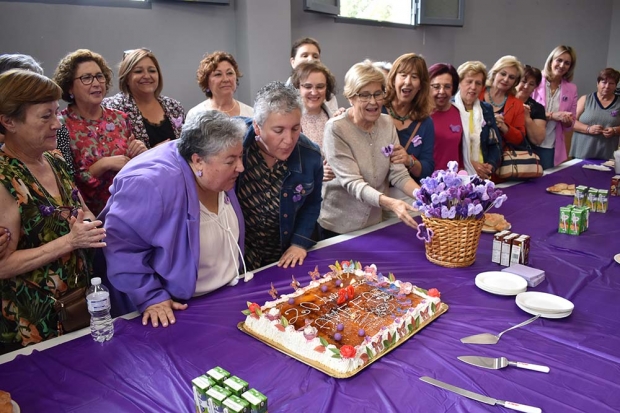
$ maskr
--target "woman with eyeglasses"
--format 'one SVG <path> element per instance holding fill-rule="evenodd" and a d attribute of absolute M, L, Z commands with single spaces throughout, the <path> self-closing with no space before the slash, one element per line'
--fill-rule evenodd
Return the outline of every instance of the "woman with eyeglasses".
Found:
<path fill-rule="evenodd" d="M 200 87 L 207 99 L 188 111 L 187 117 L 188 119 L 198 114 L 211 110 L 216 110 L 230 116 L 253 117 L 253 108 L 235 99 L 234 94 L 238 86 L 242 74 L 238 67 L 237 63 L 232 55 L 221 51 L 217 51 L 204 56 L 199 65 L 197 72 L 197 79 Z"/>
<path fill-rule="evenodd" d="M 459 111 L 452 103 L 453 96 L 457 93 L 458 85 L 458 74 L 452 65 L 443 63 L 438 63 L 433 65 L 429 68 L 430 88 L 431 96 L 434 102 L 434 107 L 431 116 L 434 125 L 435 137 L 435 143 L 433 155 L 435 170 L 446 170 L 448 162 L 453 161 L 457 161 L 460 167 L 463 167 L 462 144 L 462 137 L 463 133 L 461 120 Z"/>
<path fill-rule="evenodd" d="M 63 332 L 58 327 L 58 317 L 54 307 L 55 299 L 87 284 L 90 271 L 85 249 L 104 247 L 105 231 L 85 204 L 71 177 L 64 166 L 65 162 L 56 148 L 57 143 L 56 132 L 61 126 L 57 113 L 61 90 L 54 82 L 40 74 L 19 69 L 13 69 L 0 75 L 0 132 L 5 135 L 4 145 L 0 147 L 0 226 L 9 230 L 11 235 L 4 253 L 0 253 L 0 300 L 3 304 L 0 319 L 0 353 L 10 351 L 57 336 Z"/>
<path fill-rule="evenodd" d="M 433 151 L 435 143 L 435 135 L 433 122 L 430 116 L 432 105 L 429 89 L 429 76 L 425 60 L 420 56 L 412 52 L 401 56 L 395 61 L 387 77 L 386 100 L 382 112 L 390 115 L 398 134 L 400 144 L 395 147 L 391 157 L 392 162 L 404 164 L 412 177 L 418 181 L 422 178 L 430 176 L 434 169 Z M 412 198 L 392 189 L 390 195 L 413 203 Z"/>
<path fill-rule="evenodd" d="M 177 139 L 180 135 L 185 118 L 185 111 L 179 102 L 161 94 L 163 87 L 163 78 L 159 64 L 153 53 L 149 49 L 141 48 L 139 49 L 125 51 L 119 70 L 119 86 L 120 92 L 103 100 L 103 106 L 121 111 L 127 114 L 132 128 L 132 132 L 136 139 L 143 142 L 148 149 L 170 140 Z"/>
<path fill-rule="evenodd" d="M 390 210 L 406 224 L 417 229 L 417 225 L 408 212 L 415 210 L 409 203 L 387 196 L 390 183 L 406 194 L 412 194 L 414 189 L 419 187 L 409 174 L 403 159 L 391 159 L 394 148 L 400 145 L 398 135 L 390 116 L 380 113 L 386 97 L 385 87 L 386 81 L 383 72 L 374 66 L 371 61 L 366 60 L 351 67 L 345 77 L 344 95 L 352 106 L 342 114 L 329 120 L 326 126 L 323 147 L 326 159 L 336 178 L 324 184 L 323 201 L 318 222 L 321 228 L 322 239 L 364 228 L 382 222 L 382 209 Z"/>
<path fill-rule="evenodd" d="M 568 159 L 568 149 L 564 133 L 571 133 L 575 121 L 578 97 L 576 84 L 572 83 L 576 61 L 576 53 L 572 47 L 562 45 L 555 48 L 549 55 L 542 71 L 543 79 L 539 86 L 532 94 L 532 98 L 545 107 L 547 121 L 545 138 L 541 144 L 533 149 L 539 155 L 543 169 L 548 169 L 563 162 Z"/>
<path fill-rule="evenodd" d="M 115 175 L 128 161 L 146 150 L 144 143 L 134 138 L 126 113 L 102 106 L 102 101 L 111 84 L 112 72 L 101 55 L 85 49 L 80 49 L 65 56 L 60 62 L 54 74 L 54 79 L 62 90 L 62 98 L 70 104 L 61 113 L 62 119 L 69 132 L 70 138 L 70 146 L 76 170 L 75 181 L 91 211 L 95 214 L 101 212 L 109 197 L 109 188 Z"/>
<path fill-rule="evenodd" d="M 597 91 L 588 95 L 581 96 L 577 104 L 576 121 L 574 127 L 570 156 L 583 159 L 601 159 L 606 160 L 614 157 L 614 151 L 618 150 L 620 131 L 620 97 L 615 95 L 615 90 L 620 80 L 620 72 L 612 68 L 606 68 L 601 71 L 597 78 Z"/>
<path fill-rule="evenodd" d="M 480 99 L 490 104 L 493 109 L 496 123 L 502 138 L 503 150 L 507 150 L 509 144 L 515 148 L 524 148 L 525 140 L 525 122 L 524 109 L 522 103 L 515 97 L 516 91 L 516 87 L 523 76 L 523 68 L 521 63 L 513 56 L 508 55 L 500 58 L 493 66 L 489 72 L 486 82 L 486 88 L 480 93 Z"/>

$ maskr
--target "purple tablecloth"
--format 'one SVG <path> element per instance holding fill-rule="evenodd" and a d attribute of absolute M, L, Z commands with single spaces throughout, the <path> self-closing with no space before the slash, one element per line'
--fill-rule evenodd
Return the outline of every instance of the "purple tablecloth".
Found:
<path fill-rule="evenodd" d="M 274 267 L 259 272 L 252 282 L 225 288 L 190 302 L 188 310 L 177 314 L 177 324 L 167 328 L 142 327 L 140 319 L 115 321 L 116 334 L 111 342 L 99 345 L 86 336 L 0 365 L 0 389 L 10 391 L 24 412 L 187 412 L 193 409 L 190 381 L 216 364 L 241 377 L 269 397 L 269 412 L 495 412 L 503 409 L 479 403 L 420 382 L 419 377 L 425 375 L 496 398 L 540 407 L 546 412 L 610 412 L 620 410 L 620 266 L 613 261 L 613 255 L 620 252 L 620 198 L 611 198 L 608 214 L 591 214 L 589 231 L 579 236 L 557 234 L 558 209 L 573 199 L 546 193 L 544 188 L 560 181 L 607 189 L 613 174 L 574 167 L 505 190 L 510 200 L 499 210 L 512 224 L 512 231 L 532 235 L 531 265 L 546 271 L 547 280 L 533 290 L 557 294 L 573 301 L 576 308 L 570 317 L 558 320 L 542 319 L 505 335 L 496 346 L 463 345 L 458 339 L 481 332 L 498 332 L 531 317 L 516 306 L 513 297 L 491 295 L 473 285 L 476 273 L 502 268 L 490 262 L 492 235 L 482 234 L 476 264 L 466 269 L 447 269 L 426 262 L 423 245 L 409 228 L 400 223 L 311 253 L 303 267 L 286 270 Z M 398 277 L 425 288 L 437 287 L 450 310 L 397 349 L 350 379 L 334 379 L 274 350 L 237 330 L 246 301 L 265 302 L 271 281 L 282 294 L 288 291 L 292 273 L 305 285 L 309 280 L 307 273 L 317 265 L 325 273 L 328 264 L 345 259 L 361 260 L 364 264 L 375 263 L 383 273 L 392 272 Z M 461 363 L 456 357 L 462 355 L 505 356 L 512 360 L 548 365 L 552 370 L 547 374 L 509 367 L 500 371 L 485 370 Z"/>

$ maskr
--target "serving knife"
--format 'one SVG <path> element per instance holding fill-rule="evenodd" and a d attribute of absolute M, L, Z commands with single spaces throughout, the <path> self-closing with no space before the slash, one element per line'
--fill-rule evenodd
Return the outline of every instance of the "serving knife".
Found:
<path fill-rule="evenodd" d="M 506 408 L 528 413 L 542 413 L 541 409 L 536 407 L 512 402 L 499 400 L 463 389 L 443 382 L 426 376 L 419 379 L 430 384 L 455 393 L 477 401 L 492 405 L 500 405 Z"/>
<path fill-rule="evenodd" d="M 516 362 L 510 361 L 505 357 L 493 358 L 489 357 L 469 356 L 459 356 L 458 359 L 466 363 L 476 366 L 489 369 L 500 369 L 509 366 L 513 366 L 525 369 L 547 373 L 551 370 L 546 366 L 520 362 Z"/>

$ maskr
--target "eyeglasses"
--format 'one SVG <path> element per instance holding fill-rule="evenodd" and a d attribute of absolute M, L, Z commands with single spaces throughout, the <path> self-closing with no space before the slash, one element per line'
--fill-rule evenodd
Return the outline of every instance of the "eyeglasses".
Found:
<path fill-rule="evenodd" d="M 145 48 L 141 47 L 143 48 L 125 50 L 123 53 L 123 60 L 130 54 L 137 50 L 141 50 L 147 52 L 147 53 L 151 53 L 153 52 L 149 49 Z"/>
<path fill-rule="evenodd" d="M 78 209 L 77 207 L 67 206 L 62 206 L 54 208 L 54 213 L 57 218 L 65 220 L 69 220 L 71 216 L 76 217 L 77 217 Z"/>
<path fill-rule="evenodd" d="M 386 95 L 387 94 L 383 91 L 379 91 L 381 92 L 376 92 L 373 94 L 369 92 L 356 93 L 355 96 L 357 96 L 361 102 L 365 103 L 370 101 L 372 97 L 377 102 L 381 102 L 385 99 Z"/>
<path fill-rule="evenodd" d="M 452 85 L 450 84 L 443 84 L 445 85 L 437 84 L 432 84 L 429 86 L 433 89 L 438 91 L 442 89 L 447 92 L 450 92 L 452 89 Z"/>
<path fill-rule="evenodd" d="M 76 78 L 74 79 L 79 79 L 83 85 L 90 85 L 92 84 L 94 79 L 95 79 L 100 83 L 105 83 L 106 79 L 105 75 L 102 73 L 98 73 L 94 75 L 88 74 L 86 74 Z"/>
<path fill-rule="evenodd" d="M 300 87 L 306 90 L 311 90 L 313 89 L 319 92 L 321 92 L 325 90 L 326 88 L 326 84 L 319 84 L 315 85 L 308 83 L 304 83 L 306 84 L 301 84 Z"/>

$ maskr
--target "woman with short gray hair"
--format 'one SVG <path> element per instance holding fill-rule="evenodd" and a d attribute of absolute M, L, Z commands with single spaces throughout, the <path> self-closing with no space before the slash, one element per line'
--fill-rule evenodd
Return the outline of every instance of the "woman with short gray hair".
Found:
<path fill-rule="evenodd" d="M 238 176 L 244 169 L 242 162 L 242 141 L 246 128 L 244 122 L 215 111 L 209 111 L 195 117 L 184 125 L 179 140 L 165 143 L 147 152 L 130 163 L 116 176 L 110 190 L 111 196 L 100 217 L 105 223 L 108 245 L 104 252 L 107 264 L 107 275 L 112 286 L 126 295 L 143 315 L 142 319 L 144 326 L 151 322 L 155 328 L 160 324 L 165 327 L 175 322 L 175 311 L 188 308 L 184 302 L 195 296 L 204 294 L 230 283 L 235 284 L 240 274 L 240 266 L 246 270 L 243 262 L 244 222 L 233 187 Z"/>
<path fill-rule="evenodd" d="M 247 131 L 243 146 L 243 160 L 245 171 L 240 175 L 237 185 L 237 194 L 244 215 L 246 227 L 253 229 L 245 234 L 245 258 L 249 268 L 258 268 L 276 261 L 285 268 L 301 264 L 307 255 L 306 250 L 316 243 L 312 236 L 320 210 L 323 173 L 322 155 L 318 146 L 301 133 L 302 102 L 298 91 L 279 82 L 272 82 L 263 87 L 256 96 L 254 108 L 254 119 L 246 118 Z"/>

